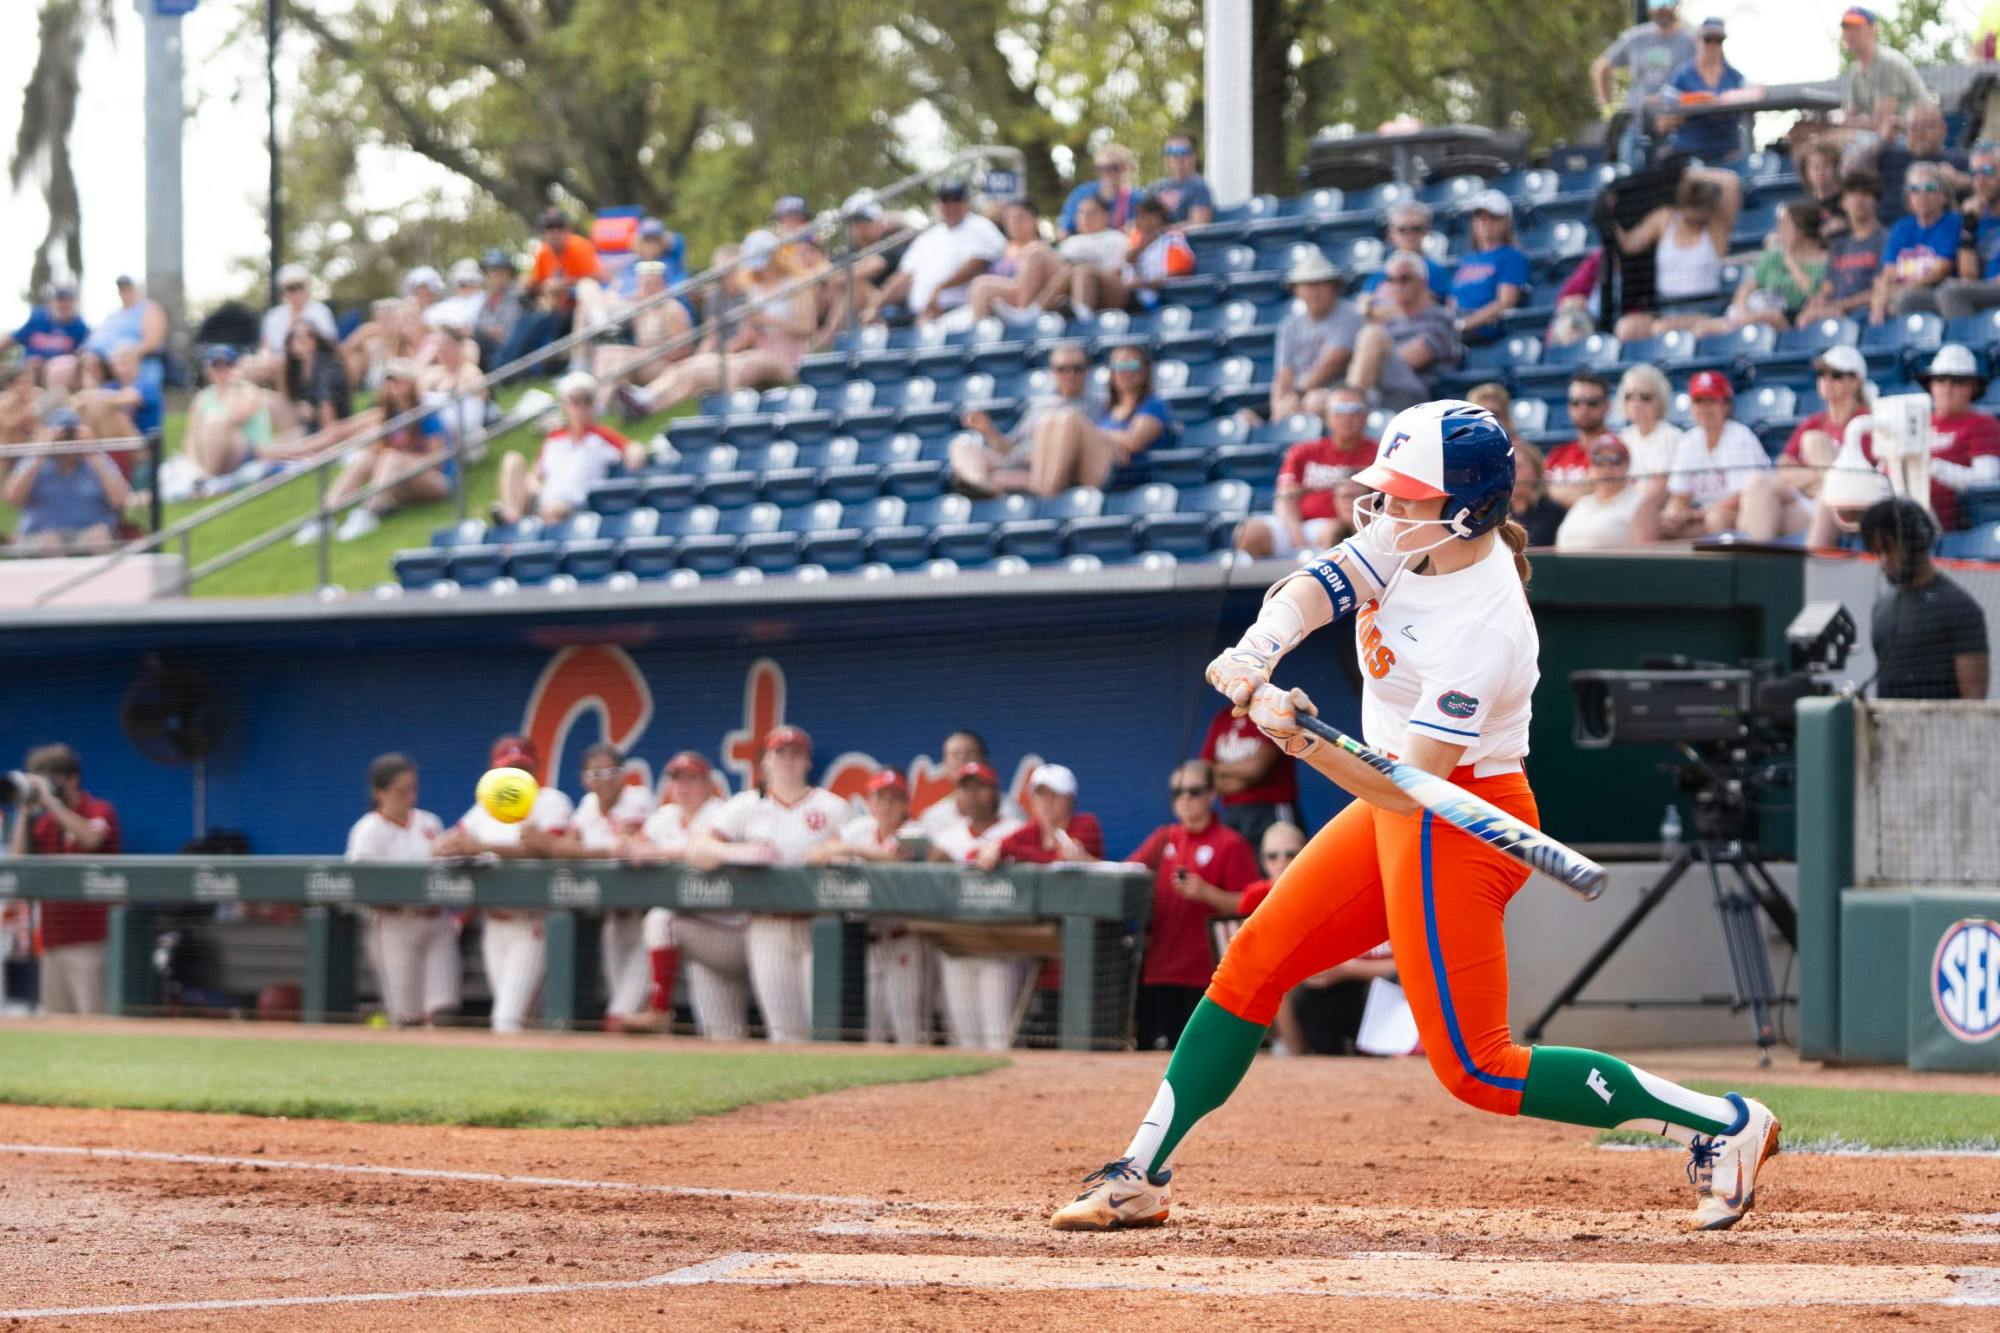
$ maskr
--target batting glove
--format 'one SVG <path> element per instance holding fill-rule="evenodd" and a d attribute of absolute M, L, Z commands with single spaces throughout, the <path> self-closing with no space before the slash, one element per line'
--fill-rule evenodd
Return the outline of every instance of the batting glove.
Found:
<path fill-rule="evenodd" d="M 1238 716 L 1242 715 L 1255 691 L 1267 685 L 1278 661 L 1305 637 L 1305 628 L 1298 611 L 1286 601 L 1274 598 L 1265 602 L 1258 620 L 1247 629 L 1237 645 L 1214 658 L 1205 671 L 1205 679 L 1229 700 Z"/>
<path fill-rule="evenodd" d="M 1286 754 L 1296 758 L 1307 757 L 1322 744 L 1318 737 L 1301 729 L 1298 719 L 1300 715 L 1316 716 L 1317 708 L 1302 689 L 1285 690 L 1267 683 L 1254 692 L 1247 710 L 1249 719 Z"/>

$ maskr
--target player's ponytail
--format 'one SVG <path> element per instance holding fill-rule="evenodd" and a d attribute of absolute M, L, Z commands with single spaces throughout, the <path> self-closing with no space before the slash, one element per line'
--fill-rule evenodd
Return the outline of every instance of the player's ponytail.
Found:
<path fill-rule="evenodd" d="M 1529 543 L 1529 534 L 1521 524 L 1510 518 L 1502 522 L 1498 531 L 1501 539 L 1513 554 L 1518 577 L 1524 587 L 1530 583 L 1532 571 L 1525 553 Z"/>

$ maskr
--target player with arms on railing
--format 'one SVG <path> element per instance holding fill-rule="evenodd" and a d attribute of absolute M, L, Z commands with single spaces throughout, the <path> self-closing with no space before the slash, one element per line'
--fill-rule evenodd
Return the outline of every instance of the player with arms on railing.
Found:
<path fill-rule="evenodd" d="M 1179 1042 L 1155 1100 L 1126 1153 L 1088 1177 L 1085 1192 L 1052 1217 L 1056 1229 L 1097 1230 L 1165 1221 L 1171 1153 L 1198 1119 L 1224 1102 L 1247 1071 L 1285 994 L 1307 977 L 1389 941 L 1434 1072 L 1457 1098 L 1485 1110 L 1605 1128 L 1642 1128 L 1690 1145 L 1698 1194 L 1697 1227 L 1731 1227 L 1750 1206 L 1758 1167 L 1777 1148 L 1779 1123 L 1759 1102 L 1692 1092 L 1590 1050 L 1515 1045 L 1507 1026 L 1506 904 L 1528 878 L 1524 866 L 1448 826 L 1372 765 L 1304 730 L 1300 716 L 1316 711 L 1304 693 L 1270 684 L 1277 663 L 1313 630 L 1357 611 L 1365 735 L 1371 747 L 1451 782 L 1531 826 L 1538 816 L 1524 768 L 1539 641 L 1525 594 L 1524 533 L 1504 521 L 1514 477 L 1514 445 L 1493 414 L 1466 402 L 1442 400 L 1407 409 L 1389 423 L 1374 464 L 1356 478 L 1377 493 L 1355 502 L 1355 535 L 1273 588 L 1255 625 L 1208 667 L 1207 679 L 1281 746 L 1358 797 L 1322 828 L 1234 937 Z"/>

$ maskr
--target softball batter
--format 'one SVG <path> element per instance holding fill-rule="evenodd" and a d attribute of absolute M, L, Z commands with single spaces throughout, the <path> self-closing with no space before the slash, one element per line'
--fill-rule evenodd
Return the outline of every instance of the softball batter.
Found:
<path fill-rule="evenodd" d="M 1269 684 L 1278 661 L 1311 631 L 1357 610 L 1366 742 L 1456 783 L 1532 825 L 1539 819 L 1524 767 L 1539 643 L 1524 591 L 1526 532 L 1505 518 L 1516 465 L 1511 440 L 1493 415 L 1465 401 L 1440 401 L 1405 410 L 1388 424 L 1374 464 L 1356 478 L 1377 493 L 1355 503 L 1356 535 L 1271 589 L 1257 622 L 1207 669 L 1206 678 L 1287 752 L 1311 764 L 1357 797 L 1315 836 L 1236 935 L 1179 1042 L 1153 1104 L 1125 1154 L 1087 1177 L 1085 1191 L 1051 1218 L 1057 1230 L 1095 1230 L 1162 1223 L 1168 1215 L 1171 1154 L 1196 1121 L 1225 1101 L 1245 1074 L 1285 994 L 1306 977 L 1389 941 L 1434 1073 L 1457 1098 L 1483 1110 L 1597 1127 L 1645 1129 L 1689 1145 L 1700 1229 L 1729 1228 L 1751 1207 L 1758 1168 L 1778 1147 L 1780 1125 L 1767 1107 L 1732 1092 L 1721 1098 L 1688 1090 L 1591 1050 L 1514 1044 L 1508 1028 L 1504 908 L 1528 877 L 1526 868 L 1422 810 L 1375 770 L 1298 729 L 1297 714 L 1314 710 L 1303 692 Z"/>

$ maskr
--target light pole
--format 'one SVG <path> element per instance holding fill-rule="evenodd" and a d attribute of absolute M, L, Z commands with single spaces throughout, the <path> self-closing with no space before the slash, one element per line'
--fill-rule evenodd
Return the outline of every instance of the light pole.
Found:
<path fill-rule="evenodd" d="M 162 305 L 174 328 L 186 328 L 185 290 L 183 260 L 182 141 L 185 107 L 183 88 L 182 16 L 192 11 L 198 0 L 134 0 L 145 27 L 145 85 L 146 281 L 148 294 Z"/>

